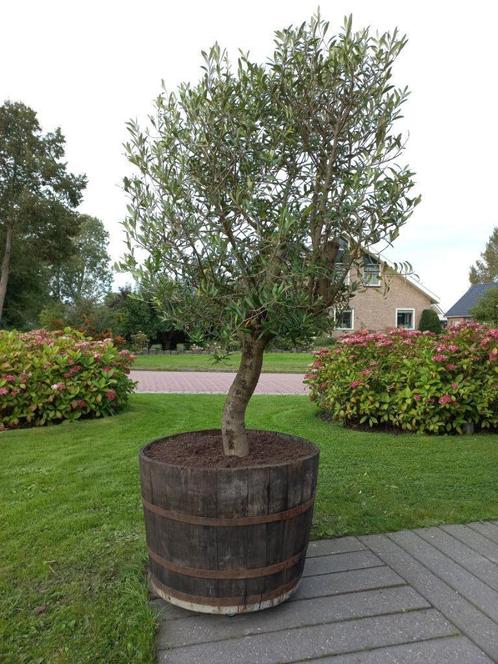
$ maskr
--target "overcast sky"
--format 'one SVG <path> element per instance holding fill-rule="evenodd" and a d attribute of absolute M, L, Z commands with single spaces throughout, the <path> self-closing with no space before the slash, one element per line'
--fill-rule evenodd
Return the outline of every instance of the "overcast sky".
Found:
<path fill-rule="evenodd" d="M 216 40 L 236 57 L 239 46 L 261 61 L 272 52 L 273 30 L 308 19 L 318 6 L 317 0 L 200 0 L 184 2 L 111 0 L 3 0 L 1 4 L 0 71 L 0 103 L 6 99 L 23 101 L 38 112 L 44 131 L 60 126 L 67 140 L 67 158 L 71 171 L 87 173 L 89 183 L 81 210 L 101 218 L 111 234 L 111 256 L 117 260 L 122 250 L 121 221 L 125 213 L 126 200 L 119 185 L 128 168 L 121 148 L 126 136 L 125 122 L 131 118 L 144 119 L 152 108 L 152 100 L 159 92 L 162 78 L 171 89 L 184 80 L 198 80 L 202 51 Z M 456 1 L 336 0 L 320 4 L 322 15 L 339 29 L 345 15 L 352 12 L 356 28 L 368 25 L 383 31 L 398 26 L 410 39 L 395 71 L 396 84 L 408 85 L 413 93 L 405 109 L 404 125 L 411 132 L 405 158 L 417 174 L 418 189 L 423 199 L 388 256 L 396 260 L 409 260 L 425 285 L 438 295 L 445 310 L 468 288 L 468 266 L 478 257 L 498 219 L 496 204 L 497 113 L 496 58 L 498 3 L 488 0 Z"/>

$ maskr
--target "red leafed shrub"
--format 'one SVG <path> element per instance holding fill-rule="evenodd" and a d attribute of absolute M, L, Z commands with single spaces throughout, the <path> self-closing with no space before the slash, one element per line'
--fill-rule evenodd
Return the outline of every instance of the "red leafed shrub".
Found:
<path fill-rule="evenodd" d="M 0 331 L 0 429 L 32 425 L 36 426 L 84 417 L 96 417 L 113 414 L 123 407 L 134 388 L 134 383 L 128 376 L 133 356 L 128 350 L 118 350 L 110 339 L 95 341 L 72 329 L 67 328 L 61 331 L 38 330 L 26 333 L 11 331 Z"/>
<path fill-rule="evenodd" d="M 466 423 L 471 423 L 482 429 L 498 427 L 498 330 L 473 322 L 451 327 L 442 335 L 397 329 L 386 332 L 373 333 L 362 331 L 344 335 L 334 348 L 319 351 L 306 377 L 312 399 L 334 419 L 349 424 L 360 424 L 371 427 L 386 426 L 408 431 L 435 433 L 462 432 Z"/>

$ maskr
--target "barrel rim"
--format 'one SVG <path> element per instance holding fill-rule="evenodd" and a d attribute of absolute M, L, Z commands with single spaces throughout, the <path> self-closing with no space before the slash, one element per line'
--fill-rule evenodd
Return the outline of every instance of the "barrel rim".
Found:
<path fill-rule="evenodd" d="M 207 466 L 192 466 L 156 459 L 146 455 L 145 451 L 155 444 L 161 442 L 181 436 L 187 433 L 194 434 L 210 434 L 214 432 L 220 433 L 222 429 L 202 429 L 200 430 L 185 431 L 170 435 L 160 437 L 151 441 L 141 448 L 139 452 L 139 458 L 142 463 L 149 463 L 158 465 L 160 467 L 169 467 L 188 470 L 195 470 L 205 472 L 215 472 L 219 473 L 224 472 L 231 473 L 239 471 L 248 470 L 276 468 L 298 464 L 315 457 L 319 458 L 320 452 L 320 448 L 314 443 L 305 438 L 282 432 L 268 429 L 249 429 L 248 431 L 268 432 L 275 433 L 285 438 L 289 438 L 306 443 L 311 449 L 309 454 L 285 461 L 263 464 L 259 464 L 231 467 Z"/>

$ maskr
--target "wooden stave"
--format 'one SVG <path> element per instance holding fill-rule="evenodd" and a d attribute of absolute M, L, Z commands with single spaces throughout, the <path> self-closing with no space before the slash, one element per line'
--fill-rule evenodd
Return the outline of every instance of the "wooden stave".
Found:
<path fill-rule="evenodd" d="M 188 500 L 192 482 L 212 482 L 213 472 L 224 474 L 223 482 L 216 482 L 216 487 L 235 499 L 221 510 L 225 518 L 233 518 L 237 510 L 245 515 L 254 511 L 254 496 L 247 506 L 234 491 L 227 490 L 227 482 L 235 475 L 235 484 L 240 493 L 240 479 L 253 475 L 263 488 L 271 486 L 267 507 L 280 512 L 302 505 L 304 497 L 310 504 L 304 511 L 285 520 L 234 527 L 215 525 L 202 526 L 185 523 L 145 511 L 147 542 L 152 552 L 176 565 L 198 570 L 221 571 L 225 577 L 234 565 L 238 569 L 266 568 L 295 559 L 293 563 L 275 573 L 249 578 L 203 578 L 200 573 L 192 578 L 161 566 L 151 555 L 149 566 L 154 584 L 185 597 L 192 597 L 199 606 L 199 598 L 205 597 L 207 604 L 223 600 L 225 606 L 237 598 L 237 611 L 247 603 L 247 598 L 274 596 L 280 587 L 285 595 L 298 583 L 302 573 L 311 524 L 318 466 L 318 449 L 313 446 L 312 455 L 281 464 L 230 469 L 191 469 L 187 473 L 178 466 L 154 460 L 141 453 L 142 483 L 146 499 L 154 498 L 151 486 L 160 468 L 168 467 L 173 470 L 164 481 L 169 482 L 174 477 L 173 490 L 162 495 L 159 502 L 170 507 L 172 497 L 177 498 L 184 509 L 186 502 L 197 515 L 204 509 L 208 519 L 216 518 L 218 512 L 212 509 L 211 490 L 202 492 L 192 501 Z M 300 487 L 295 485 L 296 478 L 302 479 Z M 145 469 L 153 469 L 149 477 Z M 271 604 L 278 603 L 278 598 L 271 600 Z M 294 484 L 289 488 L 288 477 Z M 164 501 L 165 494 L 169 502 Z"/>

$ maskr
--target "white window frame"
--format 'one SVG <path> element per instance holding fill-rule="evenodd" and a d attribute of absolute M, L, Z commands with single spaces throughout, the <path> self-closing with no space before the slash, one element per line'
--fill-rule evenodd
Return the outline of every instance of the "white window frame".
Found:
<path fill-rule="evenodd" d="M 395 317 L 395 328 L 398 329 L 403 329 L 414 330 L 415 328 L 415 308 L 405 307 L 399 307 L 401 308 L 396 308 Z M 399 327 L 398 324 L 398 313 L 400 312 L 411 312 L 412 314 L 412 326 L 410 327 Z"/>
<path fill-rule="evenodd" d="M 354 308 L 352 307 L 350 308 L 343 309 L 339 312 L 338 313 L 335 309 L 334 312 L 334 321 L 336 321 L 337 315 L 339 313 L 351 312 L 351 327 L 341 327 L 337 326 L 336 325 L 335 330 L 340 331 L 352 331 L 354 330 L 355 320 Z"/>
<path fill-rule="evenodd" d="M 382 261 L 374 256 L 369 255 L 371 254 L 366 254 L 375 261 L 376 261 L 379 269 L 378 274 L 378 281 L 375 283 L 367 283 L 365 276 L 369 272 L 365 269 L 365 265 L 363 265 L 362 270 L 364 286 L 369 287 L 377 288 L 381 286 L 382 282 Z"/>

